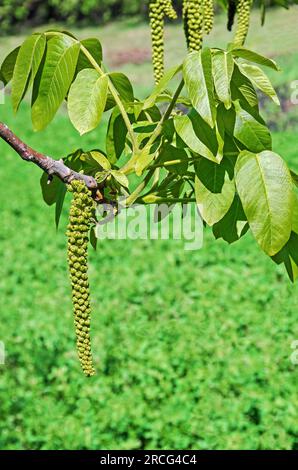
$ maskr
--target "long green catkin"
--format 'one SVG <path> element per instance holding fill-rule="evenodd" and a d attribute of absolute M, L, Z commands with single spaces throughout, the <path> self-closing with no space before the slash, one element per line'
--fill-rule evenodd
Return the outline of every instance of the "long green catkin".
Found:
<path fill-rule="evenodd" d="M 154 72 L 154 76 L 156 84 L 158 84 L 164 73 L 164 17 L 163 0 L 151 0 L 149 7 L 149 12 L 151 32 L 152 42 L 152 57 Z"/>
<path fill-rule="evenodd" d="M 156 84 L 158 84 L 164 73 L 164 20 L 165 16 L 171 19 L 177 19 L 177 14 L 172 4 L 172 0 L 151 0 L 149 7 L 149 12 L 151 32 L 152 42 L 152 58 L 153 62 L 154 74 Z"/>
<path fill-rule="evenodd" d="M 212 31 L 214 23 L 214 9 L 213 0 L 204 0 L 204 30 L 207 35 Z"/>
<path fill-rule="evenodd" d="M 252 2 L 252 0 L 239 0 L 237 6 L 237 14 L 238 20 L 236 32 L 234 40 L 234 44 L 242 46 L 244 44 L 248 33 L 250 20 L 250 14 Z"/>
<path fill-rule="evenodd" d="M 173 6 L 172 1 L 173 0 L 163 0 L 164 8 L 164 13 L 168 18 L 173 20 L 177 19 L 178 16 L 176 11 Z"/>
<path fill-rule="evenodd" d="M 203 0 L 183 0 L 183 13 L 184 29 L 187 43 L 189 51 L 197 51 L 201 50 L 202 46 L 203 37 L 204 21 L 204 9 Z"/>
<path fill-rule="evenodd" d="M 74 319 L 76 331 L 77 345 L 78 356 L 83 370 L 86 376 L 91 376 L 95 374 L 92 358 L 90 332 L 90 319 L 91 315 L 90 296 L 88 277 L 88 236 L 93 205 L 94 204 L 91 193 L 83 182 L 75 180 L 68 186 L 68 191 L 73 192 L 73 197 L 70 210 L 67 234 L 68 240 L 68 261 L 72 291 L 72 297 L 74 312 Z"/>

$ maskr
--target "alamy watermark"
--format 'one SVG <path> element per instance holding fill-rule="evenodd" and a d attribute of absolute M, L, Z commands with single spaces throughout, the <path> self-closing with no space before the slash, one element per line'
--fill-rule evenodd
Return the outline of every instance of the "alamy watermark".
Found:
<path fill-rule="evenodd" d="M 184 240 L 184 250 L 190 251 L 201 249 L 203 245 L 203 222 L 195 202 L 186 204 L 154 204 L 146 205 L 136 204 L 126 208 L 119 206 L 113 206 L 109 204 L 98 206 L 97 216 L 99 221 L 96 227 L 96 237 L 99 239 L 106 239 L 157 240 Z"/>
<path fill-rule="evenodd" d="M 5 363 L 5 345 L 3 341 L 0 341 L 0 365 L 4 365 Z"/>

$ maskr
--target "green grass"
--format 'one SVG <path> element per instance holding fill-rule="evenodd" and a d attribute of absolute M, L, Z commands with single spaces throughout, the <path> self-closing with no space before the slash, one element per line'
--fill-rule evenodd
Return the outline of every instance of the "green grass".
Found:
<path fill-rule="evenodd" d="M 249 234 L 233 246 L 213 240 L 210 232 L 206 230 L 203 250 L 184 252 L 182 241 L 104 241 L 90 255 L 90 276 L 93 306 L 92 339 L 97 375 L 90 379 L 84 379 L 76 356 L 71 303 L 67 271 L 65 231 L 68 205 L 64 208 L 60 230 L 55 232 L 53 210 L 42 203 L 39 186 L 40 170 L 24 162 L 0 141 L 1 164 L 0 169 L 1 187 L 0 278 L 1 319 L 0 338 L 6 345 L 6 365 L 0 367 L 0 448 L 5 449 L 272 449 L 298 449 L 297 390 L 297 367 L 290 363 L 291 343 L 298 338 L 298 286 L 290 284 L 282 268 L 274 265 L 258 248 Z M 57 158 L 80 146 L 91 149 L 102 139 L 103 127 L 80 139 L 62 112 L 41 135 L 32 133 L 26 104 L 14 119 L 8 103 L 0 108 L 0 117 L 31 145 Z M 297 170 L 297 138 L 294 131 L 274 134 L 274 148 Z M 289 39 L 282 44 L 276 42 L 284 54 L 291 49 Z M 132 30 L 122 25 L 124 38 Z M 274 48 L 273 41 L 266 40 L 266 49 Z M 118 26 L 109 25 L 112 37 Z M 146 75 L 146 67 L 140 67 L 140 74 Z"/>

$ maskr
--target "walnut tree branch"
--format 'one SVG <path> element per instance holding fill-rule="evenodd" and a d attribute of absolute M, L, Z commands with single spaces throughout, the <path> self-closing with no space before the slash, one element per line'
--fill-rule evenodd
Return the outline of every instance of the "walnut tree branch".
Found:
<path fill-rule="evenodd" d="M 89 189 L 96 189 L 98 185 L 94 177 L 75 172 L 64 164 L 63 160 L 55 160 L 50 157 L 40 153 L 32 149 L 15 135 L 5 124 L 0 122 L 0 137 L 14 149 L 24 161 L 31 162 L 37 165 L 48 174 L 51 176 L 56 176 L 61 179 L 64 183 L 68 184 L 75 179 L 83 181 Z"/>

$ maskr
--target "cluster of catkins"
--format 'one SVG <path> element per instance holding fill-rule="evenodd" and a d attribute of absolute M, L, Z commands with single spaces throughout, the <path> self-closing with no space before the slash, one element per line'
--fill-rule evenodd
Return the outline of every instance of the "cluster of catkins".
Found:
<path fill-rule="evenodd" d="M 203 36 L 204 33 L 209 34 L 213 28 L 214 20 L 214 5 L 213 0 L 183 0 L 183 14 L 184 28 L 188 47 L 190 51 L 198 51 L 202 48 Z"/>
<path fill-rule="evenodd" d="M 188 47 L 190 51 L 199 51 L 202 47 L 203 36 L 204 26 L 204 0 L 183 0 L 183 15 L 184 29 Z"/>
<path fill-rule="evenodd" d="M 91 196 L 91 193 L 82 181 L 74 180 L 68 187 L 68 191 L 74 193 L 70 210 L 68 230 L 67 229 L 68 245 L 68 260 L 71 284 L 72 288 L 72 297 L 74 312 L 74 317 L 76 332 L 78 354 L 83 371 L 88 376 L 92 376 L 95 372 L 92 360 L 90 333 L 90 318 L 91 314 L 90 299 L 88 276 L 88 237 L 94 201 Z"/>
<path fill-rule="evenodd" d="M 183 10 L 182 8 L 184 28 L 188 49 L 191 51 L 201 51 L 203 39 L 203 34 L 209 34 L 213 28 L 214 20 L 214 0 L 183 0 Z M 152 51 L 155 82 L 158 84 L 164 73 L 164 20 L 166 16 L 172 19 L 177 19 L 177 14 L 172 5 L 172 0 L 150 0 L 149 12 L 152 40 Z M 248 33 L 252 0 L 228 0 L 228 23 L 227 28 L 231 31 L 236 13 L 237 13 L 238 21 L 234 42 L 237 45 L 243 45 Z"/>
<path fill-rule="evenodd" d="M 164 73 L 164 20 L 165 16 L 171 19 L 177 19 L 177 14 L 173 7 L 171 0 L 151 0 L 149 7 L 150 24 L 151 28 L 152 44 L 152 51 L 154 71 L 155 82 L 158 84 Z"/>
<path fill-rule="evenodd" d="M 235 36 L 234 43 L 241 46 L 244 44 L 249 28 L 250 19 L 250 15 L 252 0 L 237 0 L 237 27 Z"/>

